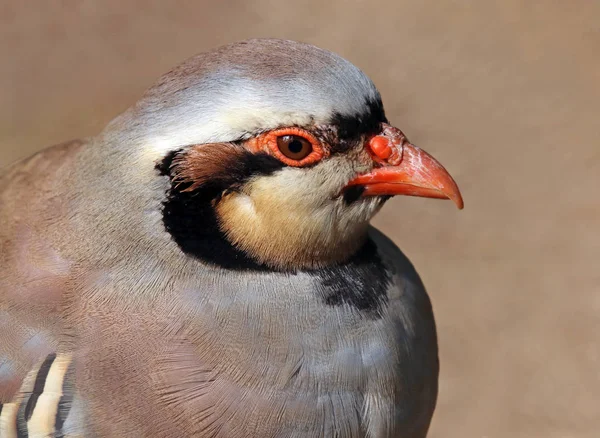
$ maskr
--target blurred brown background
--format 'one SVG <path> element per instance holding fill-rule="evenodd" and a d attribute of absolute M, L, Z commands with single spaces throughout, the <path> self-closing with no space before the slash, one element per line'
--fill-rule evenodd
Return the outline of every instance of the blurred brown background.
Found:
<path fill-rule="evenodd" d="M 463 192 L 467 208 L 460 213 L 448 202 L 408 198 L 392 200 L 375 222 L 397 242 L 417 266 L 431 294 L 438 322 L 442 367 L 439 402 L 430 437 L 600 437 L 600 103 L 600 2 L 592 0 L 568 1 L 353 1 L 333 0 L 184 2 L 164 1 L 98 1 L 20 2 L 16 0 L 0 2 L 0 166 L 54 143 L 98 132 L 111 118 L 128 106 L 161 74 L 189 56 L 214 46 L 248 37 L 273 36 L 306 41 L 340 53 L 367 72 L 381 90 L 390 120 L 404 130 L 411 140 L 433 154 L 451 171 Z"/>

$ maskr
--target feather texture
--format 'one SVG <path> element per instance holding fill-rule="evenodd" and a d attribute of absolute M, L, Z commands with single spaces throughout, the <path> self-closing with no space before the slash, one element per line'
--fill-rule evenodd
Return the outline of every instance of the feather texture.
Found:
<path fill-rule="evenodd" d="M 425 437 L 437 397 L 437 342 L 431 305 L 421 281 L 406 257 L 383 235 L 367 225 L 382 200 L 332 199 L 347 179 L 366 166 L 365 153 L 358 149 L 365 134 L 359 128 L 365 123 L 370 131 L 384 116 L 377 90 L 361 71 L 336 55 L 294 42 L 256 40 L 227 47 L 192 59 L 162 78 L 135 106 L 110 124 L 98 137 L 57 145 L 11 167 L 0 178 L 0 436 L 201 437 L 212 438 L 273 437 L 414 438 Z M 260 268 L 231 269 L 204 260 L 184 248 L 165 225 L 166 202 L 174 184 L 184 184 L 191 192 L 182 202 L 181 214 L 197 200 L 193 192 L 227 170 L 240 152 L 230 142 L 243 140 L 256 132 L 287 124 L 343 123 L 346 140 L 356 134 L 322 165 L 292 170 L 278 166 L 238 188 L 253 206 L 270 204 L 253 220 L 242 223 L 237 208 L 215 208 L 226 240 L 251 258 L 286 257 L 281 269 Z M 166 154 L 183 148 L 194 160 L 173 160 L 173 179 L 155 169 Z M 313 248 L 326 244 L 332 253 L 311 265 L 308 254 L 321 254 Z M 242 178 L 234 173 L 223 179 L 239 186 Z M 307 252 L 292 253 L 303 244 Z M 295 229 L 281 228 L 292 221 Z"/>

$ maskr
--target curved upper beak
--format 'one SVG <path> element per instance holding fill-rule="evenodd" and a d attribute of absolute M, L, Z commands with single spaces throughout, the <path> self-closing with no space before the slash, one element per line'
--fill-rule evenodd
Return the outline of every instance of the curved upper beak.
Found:
<path fill-rule="evenodd" d="M 385 124 L 382 133 L 369 139 L 366 146 L 377 165 L 372 171 L 359 175 L 348 183 L 346 187 L 360 186 L 364 188 L 362 196 L 386 195 L 390 196 L 399 195 L 417 196 L 452 200 L 460 210 L 465 206 L 459 189 L 456 183 L 445 168 L 433 157 L 421 149 L 409 143 L 401 131 Z"/>

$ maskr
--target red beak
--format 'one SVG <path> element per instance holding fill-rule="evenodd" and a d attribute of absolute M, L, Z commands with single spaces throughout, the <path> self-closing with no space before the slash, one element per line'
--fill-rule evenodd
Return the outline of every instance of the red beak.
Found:
<path fill-rule="evenodd" d="M 382 134 L 373 137 L 368 141 L 366 146 L 371 155 L 378 165 L 371 172 L 360 175 L 349 182 L 346 187 L 357 186 L 364 186 L 363 196 L 392 195 L 404 195 L 453 200 L 460 210 L 464 205 L 462 197 L 457 185 L 445 168 L 433 157 L 421 149 L 409 143 L 401 131 L 385 124 Z"/>

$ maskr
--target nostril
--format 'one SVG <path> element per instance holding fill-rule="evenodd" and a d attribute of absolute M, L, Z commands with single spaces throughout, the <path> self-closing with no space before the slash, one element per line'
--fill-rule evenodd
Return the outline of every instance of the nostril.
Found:
<path fill-rule="evenodd" d="M 387 160 L 391 156 L 393 151 L 388 138 L 381 136 L 375 136 L 370 139 L 368 143 L 369 147 L 374 154 L 374 155 L 383 160 Z"/>

